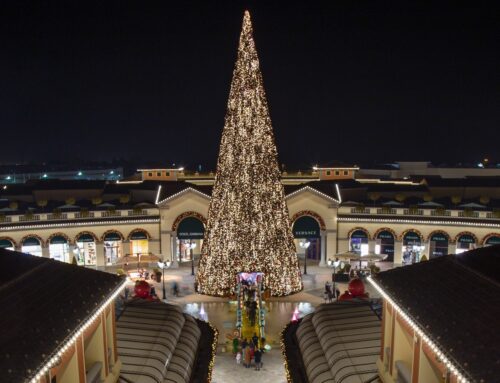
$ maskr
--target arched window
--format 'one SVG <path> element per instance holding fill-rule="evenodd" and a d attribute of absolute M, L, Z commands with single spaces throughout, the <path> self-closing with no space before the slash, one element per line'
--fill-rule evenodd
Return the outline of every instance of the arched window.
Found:
<path fill-rule="evenodd" d="M 420 261 L 426 245 L 423 245 L 422 240 L 420 233 L 414 230 L 407 230 L 402 237 L 402 261 L 403 265 L 415 263 Z"/>
<path fill-rule="evenodd" d="M 177 252 L 177 261 L 182 262 L 190 261 L 196 259 L 195 253 L 200 253 L 205 230 L 204 223 L 198 216 L 192 215 L 181 219 L 177 226 L 176 232 L 178 241 Z"/>
<path fill-rule="evenodd" d="M 394 262 L 394 249 L 395 237 L 392 231 L 386 230 L 382 230 L 377 233 L 375 238 L 376 240 L 375 253 L 380 254 L 384 254 L 388 256 L 384 259 L 387 261 Z"/>
<path fill-rule="evenodd" d="M 295 239 L 307 239 L 310 243 L 309 247 L 304 249 L 304 253 L 308 259 L 320 260 L 321 244 L 320 245 L 321 237 L 321 231 L 319 222 L 311 216 L 307 215 L 304 215 L 297 218 L 294 222 L 292 227 L 292 231 Z M 299 248 L 298 244 L 296 242 L 296 248 Z"/>
<path fill-rule="evenodd" d="M 456 254 L 459 254 L 466 251 L 471 250 L 475 248 L 477 243 L 477 239 L 475 235 L 471 233 L 465 232 L 460 234 L 459 234 L 456 239 Z"/>
<path fill-rule="evenodd" d="M 75 250 L 75 254 L 77 259 L 77 264 L 85 266 L 96 266 L 96 244 L 95 237 L 92 233 L 86 232 L 82 233 L 78 234 L 75 240 L 76 244 Z"/>
<path fill-rule="evenodd" d="M 15 250 L 15 244 L 12 239 L 4 237 L 0 239 L 0 248 L 6 249 L 9 250 Z"/>
<path fill-rule="evenodd" d="M 369 239 L 366 230 L 358 229 L 351 232 L 349 240 L 350 250 L 359 254 L 365 255 L 369 253 L 368 244 Z"/>
<path fill-rule="evenodd" d="M 500 234 L 491 234 L 487 236 L 483 243 L 484 246 L 500 245 Z"/>
<path fill-rule="evenodd" d="M 41 241 L 38 237 L 34 236 L 25 236 L 21 242 L 21 250 L 23 253 L 30 254 L 36 256 L 42 256 L 42 245 Z"/>
<path fill-rule="evenodd" d="M 135 229 L 129 234 L 130 248 L 130 254 L 134 256 L 145 255 L 149 254 L 149 239 L 150 237 L 146 230 L 140 229 Z"/>
<path fill-rule="evenodd" d="M 431 259 L 438 256 L 448 255 L 449 235 L 441 231 L 438 231 L 431 234 L 429 238 L 430 242 L 430 246 L 429 253 Z"/>
<path fill-rule="evenodd" d="M 118 259 L 122 256 L 122 248 L 123 238 L 122 234 L 117 231 L 107 231 L 102 237 L 106 262 L 107 265 L 112 265 L 116 263 Z"/>
<path fill-rule="evenodd" d="M 50 258 L 63 262 L 71 262 L 69 251 L 69 243 L 68 239 L 63 235 L 57 234 L 49 237 L 49 248 Z"/>

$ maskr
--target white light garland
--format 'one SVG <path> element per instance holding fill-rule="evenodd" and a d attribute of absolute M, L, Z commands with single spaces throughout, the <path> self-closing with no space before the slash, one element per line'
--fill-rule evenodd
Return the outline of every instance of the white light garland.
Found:
<path fill-rule="evenodd" d="M 208 199 L 211 197 L 206 194 L 191 187 L 187 187 L 187 188 L 164 199 L 156 203 L 158 205 L 173 199 L 181 195 L 190 191 L 194 192 Z"/>
<path fill-rule="evenodd" d="M 306 191 L 310 191 L 321 196 L 330 200 L 340 205 L 340 201 L 332 197 L 313 188 L 309 186 L 304 186 L 304 187 L 289 194 L 284 199 L 288 199 L 302 192 Z M 340 198 L 340 194 L 338 190 L 338 186 L 336 183 L 337 188 L 337 192 Z"/>
<path fill-rule="evenodd" d="M 453 221 L 443 221 L 407 219 L 370 218 L 345 217 L 339 216 L 338 219 L 339 222 L 355 222 L 378 223 L 408 223 L 417 224 L 440 225 L 465 226 L 485 227 L 494 228 L 500 228 L 500 224 L 479 222 Z"/>
<path fill-rule="evenodd" d="M 53 367 L 57 364 L 65 352 L 71 347 L 72 347 L 79 337 L 86 329 L 90 327 L 112 301 L 118 296 L 128 283 L 126 279 L 123 282 L 106 301 L 103 305 L 101 305 L 97 311 L 76 331 L 66 343 L 62 344 L 45 365 L 39 369 L 35 376 L 31 379 L 30 383 L 35 383 L 39 382 L 42 377 Z"/>
<path fill-rule="evenodd" d="M 460 371 L 445 355 L 440 349 L 440 347 L 434 343 L 416 323 L 411 319 L 409 315 L 404 312 L 384 290 L 369 276 L 367 279 L 372 285 L 382 296 L 387 303 L 391 304 L 394 309 L 398 312 L 398 316 L 403 318 L 410 326 L 419 336 L 431 349 L 438 357 L 443 363 L 457 378 L 457 382 L 462 383 L 467 383 L 469 382 L 463 375 Z"/>
<path fill-rule="evenodd" d="M 48 224 L 39 224 L 11 226 L 1 226 L 0 230 L 5 231 L 12 231 L 26 229 L 38 229 L 60 227 L 91 226 L 89 225 L 127 224 L 134 223 L 132 224 L 141 223 L 157 223 L 160 221 L 159 217 L 157 218 L 150 218 L 130 220 L 112 220 L 94 221 L 72 222 L 64 222 Z"/>
<path fill-rule="evenodd" d="M 158 187 L 157 194 L 155 200 L 155 204 L 158 205 L 159 198 L 161 191 L 162 187 L 161 183 Z"/>

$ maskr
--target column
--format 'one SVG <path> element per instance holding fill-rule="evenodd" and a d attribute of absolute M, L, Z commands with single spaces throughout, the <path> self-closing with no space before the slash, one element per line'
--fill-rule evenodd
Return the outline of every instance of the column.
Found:
<path fill-rule="evenodd" d="M 176 255 L 177 253 L 177 234 L 174 230 L 171 235 L 171 256 L 172 266 L 170 267 L 177 268 L 178 268 L 178 263 Z"/>
<path fill-rule="evenodd" d="M 73 263 L 73 259 L 76 257 L 75 250 L 77 246 L 74 244 L 68 243 L 68 252 L 66 262 L 71 264 Z"/>
<path fill-rule="evenodd" d="M 369 253 L 375 253 L 375 246 L 377 241 L 374 239 L 370 239 L 368 242 L 368 249 Z"/>
<path fill-rule="evenodd" d="M 327 235 L 326 231 L 321 231 L 320 237 L 321 247 L 321 253 L 319 266 L 321 267 L 325 267 L 327 266 L 326 257 L 327 239 Z"/>
<path fill-rule="evenodd" d="M 394 263 L 393 261 L 394 266 L 401 266 L 402 264 L 402 245 L 403 247 L 402 241 L 395 240 L 394 245 Z"/>
<path fill-rule="evenodd" d="M 337 231 L 335 230 L 326 230 L 325 233 L 325 239 L 326 247 L 325 251 L 326 255 L 326 259 L 335 259 L 336 254 L 338 253 L 337 246 Z"/>
<path fill-rule="evenodd" d="M 161 250 L 160 248 L 161 258 L 164 260 L 172 260 L 172 246 L 171 242 L 172 234 L 173 232 L 166 230 L 165 231 L 161 231 L 160 236 L 161 234 Z"/>
<path fill-rule="evenodd" d="M 49 246 L 47 243 L 47 246 L 43 246 L 42 244 L 42 257 L 46 258 L 50 258 L 50 255 Z"/>
<path fill-rule="evenodd" d="M 96 242 L 96 268 L 102 270 L 106 269 L 105 268 L 107 263 L 105 255 L 104 247 L 104 243 L 99 241 L 100 242 Z"/>

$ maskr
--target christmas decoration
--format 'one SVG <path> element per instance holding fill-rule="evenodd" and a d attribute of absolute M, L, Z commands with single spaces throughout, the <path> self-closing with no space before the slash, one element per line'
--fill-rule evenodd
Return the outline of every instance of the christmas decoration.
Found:
<path fill-rule="evenodd" d="M 276 148 L 255 45 L 252 35 L 252 29 L 249 12 L 245 12 L 239 44 L 237 63 L 234 70 L 218 161 L 216 175 L 209 208 L 208 217 L 197 277 L 198 292 L 209 295 L 226 296 L 234 294 L 238 272 L 264 272 L 264 286 L 273 296 L 281 296 L 301 291 L 302 285 L 291 227 L 278 165 Z"/>

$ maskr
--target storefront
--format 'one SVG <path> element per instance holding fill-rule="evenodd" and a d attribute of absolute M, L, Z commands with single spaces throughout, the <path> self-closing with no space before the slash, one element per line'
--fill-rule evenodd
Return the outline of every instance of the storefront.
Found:
<path fill-rule="evenodd" d="M 24 238 L 21 244 L 21 250 L 23 253 L 30 254 L 36 256 L 42 256 L 42 247 L 41 242 L 38 238 L 33 236 L 29 236 Z"/>
<path fill-rule="evenodd" d="M 136 230 L 131 233 L 129 237 L 130 243 L 130 255 L 135 256 L 145 255 L 149 254 L 149 235 L 143 230 Z"/>
<path fill-rule="evenodd" d="M 8 250 L 15 250 L 15 248 L 14 243 L 10 240 L 6 238 L 2 238 L 4 239 L 0 239 L 0 248 Z"/>
<path fill-rule="evenodd" d="M 106 265 L 111 265 L 115 264 L 120 257 L 122 257 L 122 246 L 123 238 L 120 233 L 115 231 L 105 233 L 103 238 L 104 252 L 105 253 Z"/>
<path fill-rule="evenodd" d="M 191 261 L 192 259 L 196 260 L 196 253 L 200 253 L 205 229 L 202 221 L 192 215 L 182 220 L 177 227 L 177 261 L 182 262 Z"/>
<path fill-rule="evenodd" d="M 406 265 L 418 262 L 420 262 L 423 253 L 426 247 L 422 243 L 422 239 L 419 233 L 412 231 L 407 231 L 403 236 L 402 255 L 403 259 L 402 264 Z"/>
<path fill-rule="evenodd" d="M 484 246 L 500 245 L 500 234 L 498 235 L 490 235 L 486 240 L 484 243 Z"/>
<path fill-rule="evenodd" d="M 446 233 L 442 232 L 436 232 L 430 236 L 429 243 L 429 250 L 430 258 L 446 255 L 450 252 L 448 252 L 449 241 L 449 237 Z"/>
<path fill-rule="evenodd" d="M 49 240 L 49 250 L 50 258 L 63 262 L 70 263 L 72 260 L 69 253 L 69 244 L 67 238 L 62 235 L 53 235 Z"/>
<path fill-rule="evenodd" d="M 395 239 L 394 235 L 391 231 L 385 230 L 381 230 L 376 236 L 375 254 L 384 254 L 388 256 L 383 260 L 387 261 L 392 262 L 394 261 L 394 249 Z"/>
<path fill-rule="evenodd" d="M 89 233 L 81 233 L 76 239 L 75 256 L 77 260 L 78 265 L 89 266 L 96 266 L 96 244 L 95 239 L 93 235 Z"/>
<path fill-rule="evenodd" d="M 299 244 L 300 240 L 306 240 L 310 243 L 309 247 L 305 249 L 306 254 L 308 259 L 315 260 L 319 260 L 321 256 L 321 235 L 320 228 L 319 224 L 316 219 L 310 216 L 301 216 L 294 221 L 292 229 L 296 244 L 296 249 L 301 249 Z"/>
<path fill-rule="evenodd" d="M 354 252 L 358 254 L 365 255 L 369 253 L 369 247 L 368 243 L 369 241 L 367 232 L 363 230 L 358 229 L 351 233 L 349 241 L 350 251 Z"/>
<path fill-rule="evenodd" d="M 456 254 L 459 254 L 473 249 L 476 248 L 477 241 L 474 235 L 469 233 L 464 233 L 457 238 L 456 243 Z"/>

